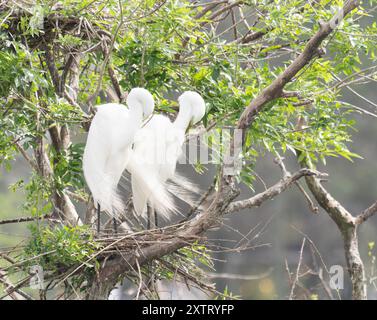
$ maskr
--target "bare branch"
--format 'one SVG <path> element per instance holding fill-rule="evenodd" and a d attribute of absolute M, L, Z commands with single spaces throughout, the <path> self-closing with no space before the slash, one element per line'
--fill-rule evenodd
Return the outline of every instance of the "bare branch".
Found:
<path fill-rule="evenodd" d="M 377 201 L 376 201 L 369 207 L 360 213 L 356 218 L 356 223 L 357 225 L 361 224 L 374 215 L 377 214 Z"/>
<path fill-rule="evenodd" d="M 320 182 L 320 180 L 315 177 L 306 177 L 306 182 L 311 192 L 314 196 L 320 205 L 330 216 L 338 226 L 341 230 L 349 226 L 355 226 L 355 220 L 351 213 L 344 208 L 322 185 Z"/>
<path fill-rule="evenodd" d="M 300 170 L 292 175 L 288 175 L 282 179 L 277 183 L 263 192 L 256 195 L 248 199 L 244 200 L 237 201 L 230 204 L 225 213 L 230 213 L 242 210 L 247 208 L 258 207 L 264 202 L 273 198 L 281 193 L 293 185 L 296 181 L 305 176 L 323 176 L 325 175 L 316 171 L 304 168 Z"/>
<path fill-rule="evenodd" d="M 363 300 L 367 299 L 367 292 L 364 266 L 360 256 L 358 245 L 357 226 L 356 219 L 334 198 L 331 195 L 322 185 L 319 179 L 315 177 L 308 177 L 306 179 L 307 185 L 319 204 L 328 214 L 336 224 L 343 237 L 346 261 L 352 284 L 352 297 L 356 300 Z M 309 161 L 305 158 L 303 165 L 312 167 Z"/>
<path fill-rule="evenodd" d="M 314 213 L 318 213 L 319 209 L 317 206 L 315 206 L 312 200 L 308 194 L 298 181 L 295 182 L 295 183 L 298 188 L 304 196 L 308 204 L 310 210 Z"/>
<path fill-rule="evenodd" d="M 303 257 L 303 252 L 305 244 L 306 239 L 304 236 L 302 243 L 300 251 L 298 264 L 297 266 L 295 278 L 293 281 L 289 297 L 289 300 L 292 300 L 294 295 L 294 291 L 297 283 L 299 279 L 299 273 Z"/>
<path fill-rule="evenodd" d="M 38 167 L 34 160 L 30 157 L 21 145 L 16 141 L 14 143 L 17 148 L 19 151 L 34 170 L 38 171 Z"/>
<path fill-rule="evenodd" d="M 248 281 L 253 280 L 259 280 L 267 277 L 271 274 L 272 270 L 271 268 L 268 270 L 260 274 L 252 275 L 233 274 L 231 273 L 219 273 L 207 272 L 206 275 L 211 278 L 218 279 L 227 279 L 244 280 Z"/>
<path fill-rule="evenodd" d="M 42 216 L 38 216 L 32 217 L 34 216 L 27 217 L 23 217 L 11 219 L 0 220 L 0 225 L 18 223 L 27 222 L 41 220 L 47 220 L 57 222 L 61 221 L 60 220 L 52 218 L 52 215 L 50 214 Z"/>

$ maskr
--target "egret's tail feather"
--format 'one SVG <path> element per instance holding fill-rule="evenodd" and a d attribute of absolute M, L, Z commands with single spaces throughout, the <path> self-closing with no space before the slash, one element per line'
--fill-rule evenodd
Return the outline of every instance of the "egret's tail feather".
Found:
<path fill-rule="evenodd" d="M 119 217 L 124 213 L 126 209 L 125 202 L 123 199 L 123 197 L 119 193 L 117 188 L 114 188 L 111 200 L 111 212 L 109 212 L 110 215 L 114 217 Z"/>
<path fill-rule="evenodd" d="M 180 174 L 176 173 L 175 173 L 174 177 L 171 180 L 171 181 L 185 190 L 192 193 L 196 194 L 200 194 L 202 191 L 198 185 L 190 180 L 190 179 Z"/>
<path fill-rule="evenodd" d="M 201 189 L 194 183 L 187 178 L 177 173 L 176 173 L 172 179 L 168 183 L 167 187 L 170 193 L 179 199 L 183 201 L 191 206 L 195 206 L 196 202 L 197 195 L 201 193 Z"/>
<path fill-rule="evenodd" d="M 102 210 L 106 212 L 113 217 L 117 217 L 121 215 L 125 210 L 125 204 L 121 196 L 118 192 L 117 187 L 112 185 L 111 183 L 107 181 L 109 179 L 104 178 L 102 183 L 95 190 L 95 194 L 93 194 L 94 200 L 99 203 Z"/>
<path fill-rule="evenodd" d="M 135 210 L 138 215 L 144 215 L 147 208 L 147 196 L 143 189 L 141 181 L 136 176 L 132 175 L 131 181 L 132 189 L 132 197 L 133 205 Z"/>
<path fill-rule="evenodd" d="M 168 219 L 172 213 L 178 212 L 174 202 L 173 198 L 170 194 L 165 184 L 159 181 L 155 173 L 148 170 L 133 158 L 128 165 L 128 169 L 131 174 L 131 180 L 134 206 L 135 210 L 138 215 L 142 215 L 146 213 L 147 202 L 152 207 L 164 218 Z"/>

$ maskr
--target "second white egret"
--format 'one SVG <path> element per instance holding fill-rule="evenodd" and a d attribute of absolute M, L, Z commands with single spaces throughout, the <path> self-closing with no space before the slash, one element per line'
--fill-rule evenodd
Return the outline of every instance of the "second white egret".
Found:
<path fill-rule="evenodd" d="M 189 190 L 193 188 L 189 181 L 176 174 L 176 164 L 182 152 L 182 147 L 185 140 L 185 134 L 190 124 L 195 124 L 201 120 L 205 113 L 205 103 L 202 97 L 198 93 L 191 91 L 186 91 L 178 98 L 179 102 L 179 112 L 173 124 L 168 117 L 161 115 L 155 115 L 135 136 L 132 158 L 128 166 L 139 168 L 138 171 L 143 170 L 144 174 L 161 183 L 171 180 L 180 186 Z M 140 215 L 145 214 L 148 204 L 154 209 L 156 209 L 151 201 L 151 194 L 145 191 L 141 177 L 132 174 L 131 179 L 132 187 L 133 203 L 136 213 Z M 166 210 L 160 213 L 167 218 L 169 213 L 173 212 L 175 208 L 172 210 Z M 172 192 L 179 196 L 179 190 L 176 189 Z M 129 171 L 132 173 L 132 167 Z"/>

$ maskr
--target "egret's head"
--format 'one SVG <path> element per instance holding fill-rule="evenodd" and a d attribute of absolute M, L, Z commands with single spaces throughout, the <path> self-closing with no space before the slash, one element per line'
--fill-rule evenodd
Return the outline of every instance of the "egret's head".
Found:
<path fill-rule="evenodd" d="M 143 88 L 133 88 L 129 93 L 127 97 L 127 104 L 130 109 L 136 105 L 141 105 L 142 107 L 143 113 L 143 117 L 146 118 L 150 116 L 153 112 L 154 108 L 154 99 L 150 92 L 147 90 Z"/>
<path fill-rule="evenodd" d="M 203 99 L 199 93 L 191 91 L 186 91 L 178 98 L 180 106 L 180 111 L 189 112 L 190 116 L 190 123 L 193 125 L 197 123 L 202 119 L 205 114 L 206 109 L 204 100 Z"/>

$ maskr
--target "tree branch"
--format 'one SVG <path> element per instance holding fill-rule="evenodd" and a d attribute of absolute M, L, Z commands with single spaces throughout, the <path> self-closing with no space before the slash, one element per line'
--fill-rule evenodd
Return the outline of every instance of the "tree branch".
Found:
<path fill-rule="evenodd" d="M 52 218 L 52 215 L 50 214 L 42 216 L 19 217 L 21 218 L 8 219 L 0 220 L 0 225 L 18 223 L 27 222 L 39 220 L 47 220 L 56 222 L 60 222 L 61 220 L 56 219 Z"/>
<path fill-rule="evenodd" d="M 283 178 L 277 183 L 266 190 L 248 199 L 234 202 L 231 203 L 225 212 L 226 214 L 241 210 L 247 208 L 258 207 L 264 202 L 273 198 L 281 193 L 293 185 L 297 181 L 301 178 L 305 176 L 323 176 L 325 175 L 316 171 L 304 168 L 300 170 L 292 175 L 288 175 Z"/>
<path fill-rule="evenodd" d="M 334 198 L 331 195 L 322 185 L 318 178 L 306 176 L 306 180 L 308 187 L 320 205 L 329 215 L 334 222 L 335 222 L 343 237 L 344 246 L 347 265 L 352 284 L 352 297 L 356 300 L 367 300 L 367 295 L 366 280 L 363 262 L 360 256 L 358 245 L 357 226 L 356 219 Z M 302 164 L 311 167 L 312 167 L 311 163 L 305 158 Z"/>
<path fill-rule="evenodd" d="M 16 141 L 14 143 L 17 148 L 22 155 L 32 168 L 38 172 L 38 167 L 34 160 L 30 157 L 22 146 Z"/>
<path fill-rule="evenodd" d="M 359 225 L 361 224 L 374 215 L 377 214 L 377 201 L 376 201 L 369 207 L 360 213 L 356 218 L 356 224 Z"/>

